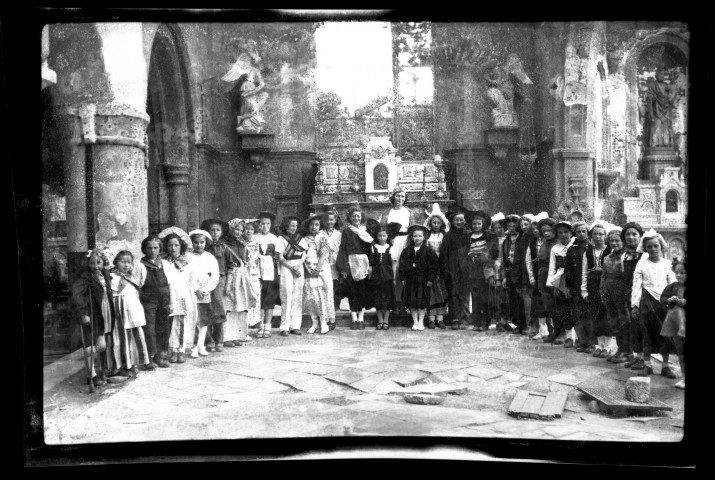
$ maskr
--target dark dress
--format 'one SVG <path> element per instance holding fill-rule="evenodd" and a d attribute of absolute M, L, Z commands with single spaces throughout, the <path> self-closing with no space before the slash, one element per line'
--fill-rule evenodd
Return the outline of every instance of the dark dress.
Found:
<path fill-rule="evenodd" d="M 342 231 L 342 236 L 336 264 L 337 271 L 348 274 L 343 280 L 348 299 L 351 312 L 359 312 L 364 308 L 369 308 L 369 301 L 367 291 L 367 279 L 355 281 L 352 276 L 349 261 L 349 255 L 359 255 L 364 254 L 369 258 L 371 248 L 371 244 L 365 242 L 347 226 Z"/>
<path fill-rule="evenodd" d="M 449 294 L 448 303 L 448 310 L 451 317 L 452 321 L 459 321 L 462 317 L 464 310 L 458 288 L 460 267 L 459 266 L 459 250 L 469 246 L 469 239 L 471 232 L 465 228 L 459 228 L 453 227 L 447 232 L 440 248 L 440 259 L 445 267 L 444 274 L 444 280 Z"/>
<path fill-rule="evenodd" d="M 104 294 L 104 289 L 97 278 L 92 273 L 89 269 L 84 269 L 80 274 L 72 286 L 72 303 L 75 317 L 81 322 L 81 317 L 85 315 L 89 316 L 92 320 L 92 325 L 82 325 L 84 332 L 86 342 L 90 342 L 91 329 L 94 329 L 95 338 L 104 334 L 105 328 L 105 320 L 102 314 L 102 297 Z M 101 273 L 105 280 L 107 287 L 107 295 L 110 306 L 112 331 L 115 327 L 116 317 L 114 312 L 111 286 L 111 280 L 108 271 L 102 269 Z M 90 288 L 92 296 L 91 315 L 90 314 Z"/>
<path fill-rule="evenodd" d="M 372 272 L 368 282 L 368 290 L 372 305 L 378 310 L 393 310 L 395 307 L 394 284 L 394 279 L 391 256 L 391 248 L 389 245 L 384 253 L 378 252 L 374 245 L 371 249 L 370 265 Z"/>
<path fill-rule="evenodd" d="M 470 236 L 470 245 L 460 250 L 460 294 L 462 298 L 462 304 L 467 307 L 471 295 L 472 311 L 471 316 L 466 309 L 463 316 L 470 318 L 474 326 L 488 327 L 490 322 L 488 305 L 489 293 L 489 287 L 488 278 L 494 276 L 494 261 L 499 257 L 499 245 L 497 237 L 484 231 L 479 237 Z M 471 257 L 467 254 L 471 251 L 475 254 Z"/>
<path fill-rule="evenodd" d="M 403 291 L 403 304 L 408 308 L 427 309 L 430 305 L 430 290 L 426 282 L 434 282 L 436 277 L 439 272 L 439 261 L 437 256 L 434 251 L 425 245 L 421 246 L 416 252 L 412 243 L 408 243 L 400 256 L 399 265 L 399 270 L 400 278 L 405 280 L 405 285 Z"/>
<path fill-rule="evenodd" d="M 593 335 L 597 336 L 606 336 L 611 337 L 612 335 L 606 312 L 606 308 L 600 294 L 600 286 L 603 273 L 602 269 L 605 258 L 610 254 L 611 250 L 610 246 L 606 246 L 598 257 L 595 254 L 595 247 L 590 244 L 586 251 L 587 261 L 586 267 L 588 271 L 587 278 L 587 286 L 588 302 L 587 300 L 588 313 L 593 330 Z"/>
<path fill-rule="evenodd" d="M 630 317 L 630 301 L 632 290 L 633 279 L 636 266 L 643 254 L 635 252 L 630 252 L 626 251 L 626 257 L 622 260 L 624 276 L 624 283 L 625 289 L 624 293 L 629 310 L 628 320 L 630 332 L 630 347 L 634 353 L 643 353 L 643 335 L 639 321 L 633 321 Z M 630 259 L 626 258 L 630 255 L 634 257 Z"/>

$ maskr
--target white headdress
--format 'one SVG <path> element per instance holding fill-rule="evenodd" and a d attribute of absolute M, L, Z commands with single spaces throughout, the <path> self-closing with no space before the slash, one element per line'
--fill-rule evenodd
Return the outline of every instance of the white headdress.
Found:
<path fill-rule="evenodd" d="M 186 245 L 188 250 L 192 250 L 192 243 L 189 235 L 185 231 L 180 228 L 175 226 L 171 226 L 161 231 L 158 235 L 159 238 L 163 240 L 167 236 L 172 233 L 178 235 L 181 239 Z"/>
<path fill-rule="evenodd" d="M 664 253 L 667 248 L 667 244 L 661 234 L 660 234 L 655 230 L 651 228 L 643 234 L 638 245 L 637 250 L 638 253 L 642 253 L 645 251 L 644 247 L 645 241 L 653 238 L 657 238 L 661 246 L 661 249 Z"/>
<path fill-rule="evenodd" d="M 189 232 L 189 237 L 193 236 L 195 234 L 199 234 L 204 236 L 206 240 L 206 244 L 209 245 L 214 242 L 213 241 L 210 233 L 205 230 L 200 229 L 196 229 Z"/>
<path fill-rule="evenodd" d="M 491 217 L 492 223 L 493 224 L 501 220 L 505 220 L 505 216 L 502 212 L 498 212 L 498 213 Z"/>
<path fill-rule="evenodd" d="M 450 223 L 444 214 L 440 209 L 439 204 L 435 202 L 432 206 L 432 211 L 430 212 L 425 211 L 427 218 L 424 223 L 424 226 L 431 230 L 431 226 L 430 223 L 433 217 L 437 217 L 441 219 L 445 227 L 445 232 L 449 231 L 450 227 Z"/>
<path fill-rule="evenodd" d="M 541 220 L 547 218 L 549 218 L 549 214 L 547 212 L 543 211 L 533 217 L 533 222 L 536 223 L 537 223 Z"/>

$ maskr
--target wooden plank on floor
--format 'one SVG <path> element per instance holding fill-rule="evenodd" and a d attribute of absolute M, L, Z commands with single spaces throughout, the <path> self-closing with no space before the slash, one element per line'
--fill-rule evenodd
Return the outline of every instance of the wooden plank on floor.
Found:
<path fill-rule="evenodd" d="M 516 395 L 512 401 L 508 410 L 508 413 L 515 415 L 517 415 L 521 413 L 522 408 L 528 397 L 531 392 L 525 391 L 518 391 Z"/>
<path fill-rule="evenodd" d="M 562 391 L 555 392 L 551 392 L 547 395 L 539 413 L 540 416 L 547 417 L 553 416 L 556 417 L 561 417 L 568 397 L 568 392 Z"/>
<path fill-rule="evenodd" d="M 546 395 L 533 392 L 529 392 L 529 394 L 526 400 L 521 408 L 521 413 L 528 416 L 538 415 L 542 408 L 545 402 Z"/>

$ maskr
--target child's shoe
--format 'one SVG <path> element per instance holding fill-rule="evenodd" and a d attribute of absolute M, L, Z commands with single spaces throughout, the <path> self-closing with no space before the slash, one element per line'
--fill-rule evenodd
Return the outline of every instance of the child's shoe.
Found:
<path fill-rule="evenodd" d="M 172 352 L 172 353 L 169 359 L 169 363 L 178 363 L 178 352 Z"/>
<path fill-rule="evenodd" d="M 317 329 L 315 324 L 314 324 L 305 332 L 308 334 L 314 334 L 316 330 Z"/>
<path fill-rule="evenodd" d="M 451 328 L 453 329 L 451 330 L 459 330 L 460 328 L 460 322 L 458 321 L 454 321 Z"/>
<path fill-rule="evenodd" d="M 199 354 L 198 351 L 199 351 L 198 347 L 194 347 L 191 349 L 190 358 L 199 358 Z"/>
<path fill-rule="evenodd" d="M 674 379 L 677 378 L 675 374 L 672 369 L 668 366 L 661 368 L 661 375 L 665 377 L 670 379 Z"/>
<path fill-rule="evenodd" d="M 436 326 L 440 329 L 446 329 L 446 325 L 444 324 L 443 320 L 438 320 Z"/>
<path fill-rule="evenodd" d="M 327 334 L 330 330 L 330 329 L 327 322 L 325 320 L 321 320 L 320 325 L 321 329 L 320 330 L 320 334 Z"/>
<path fill-rule="evenodd" d="M 435 329 L 436 327 L 435 322 L 433 320 L 429 320 L 428 323 L 427 328 L 431 329 Z"/>
<path fill-rule="evenodd" d="M 214 348 L 215 352 L 222 352 L 223 350 L 223 343 L 217 343 Z"/>
<path fill-rule="evenodd" d="M 176 363 L 185 363 L 186 360 L 185 355 L 183 352 L 178 352 L 177 355 Z"/>
<path fill-rule="evenodd" d="M 203 356 L 208 356 L 209 354 L 208 349 L 207 351 L 206 347 L 199 347 L 198 350 L 198 355 Z"/>

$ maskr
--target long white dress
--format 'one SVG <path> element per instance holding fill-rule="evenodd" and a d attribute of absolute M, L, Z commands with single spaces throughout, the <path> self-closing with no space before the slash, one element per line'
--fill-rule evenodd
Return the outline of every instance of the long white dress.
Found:
<path fill-rule="evenodd" d="M 170 260 L 169 262 L 175 274 L 175 280 L 170 286 L 170 291 L 172 308 L 170 316 L 172 323 L 169 346 L 183 350 L 194 345 L 195 339 L 195 332 L 198 315 L 194 281 L 193 272 L 195 265 L 189 260 L 190 256 L 185 256 L 186 262 L 183 266 Z"/>
<path fill-rule="evenodd" d="M 286 331 L 296 329 L 300 329 L 302 322 L 302 309 L 303 291 L 305 275 L 301 272 L 301 277 L 296 277 L 290 269 L 303 264 L 305 253 L 295 252 L 302 258 L 285 261 L 288 265 L 281 264 L 280 277 L 281 321 L 280 331 Z M 289 245 L 286 239 L 282 235 L 276 240 L 275 251 L 283 255 Z M 309 244 L 302 238 L 297 244 L 307 250 Z"/>
<path fill-rule="evenodd" d="M 251 285 L 256 297 L 256 306 L 249 308 L 247 316 L 247 323 L 249 327 L 252 327 L 262 323 L 262 316 L 260 307 L 261 303 L 261 290 L 259 260 L 259 244 L 253 240 L 246 243 L 246 253 L 248 269 Z"/>
<path fill-rule="evenodd" d="M 327 320 L 335 320 L 335 310 L 333 290 L 333 276 L 330 263 L 331 256 L 337 257 L 337 249 L 332 253 L 333 244 L 327 232 L 321 230 L 314 238 L 304 237 L 309 246 L 308 256 L 313 256 L 317 257 L 320 265 L 319 275 L 322 280 L 323 289 L 326 296 L 323 314 Z"/>

